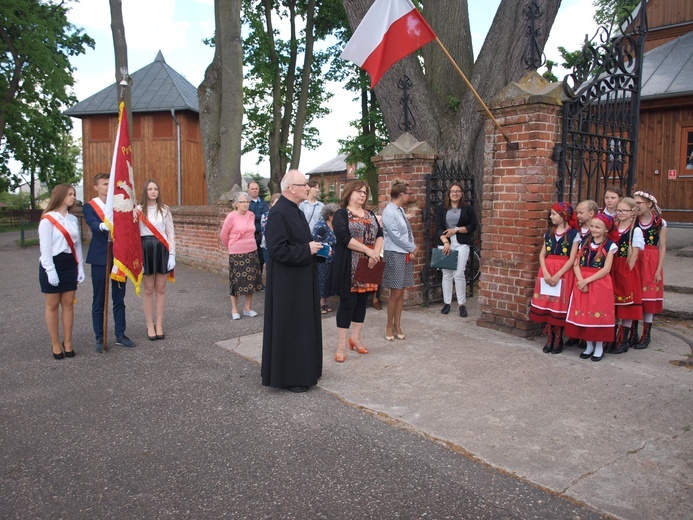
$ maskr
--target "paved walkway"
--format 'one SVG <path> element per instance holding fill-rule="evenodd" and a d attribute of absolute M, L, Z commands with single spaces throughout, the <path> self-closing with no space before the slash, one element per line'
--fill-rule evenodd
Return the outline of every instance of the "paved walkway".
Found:
<path fill-rule="evenodd" d="M 690 359 L 693 322 L 657 319 L 651 348 L 618 356 L 608 354 L 599 364 L 578 359 L 579 350 L 568 348 L 561 355 L 542 354 L 542 339 L 526 340 L 476 326 L 478 311 L 475 297 L 469 301 L 470 318 L 439 314 L 439 307 L 406 309 L 403 324 L 408 339 L 389 343 L 384 338 L 385 311 L 369 309 L 364 330 L 370 355 L 349 354 L 346 364 L 333 362 L 334 315 L 323 320 L 325 369 L 319 387 L 387 422 L 419 434 L 518 477 L 613 516 L 627 519 L 690 518 L 690 492 L 693 485 L 693 371 L 671 363 Z M 207 357 L 216 355 L 214 345 L 258 362 L 261 348 L 261 317 L 230 322 L 225 276 L 177 267 L 178 283 L 167 298 L 167 333 L 189 346 L 167 352 L 164 342 L 147 343 L 140 305 L 131 289 L 128 293 L 128 334 L 139 343 L 137 357 L 144 366 L 139 347 L 174 359 L 194 351 L 182 371 L 201 370 Z M 88 311 L 89 287 L 78 291 L 78 359 L 109 376 L 96 366 L 104 358 L 79 344 L 90 341 Z M 5 251 L 14 247 L 10 234 L 0 234 L 0 257 L 6 269 L 21 272 L 39 255 L 36 249 L 10 259 L 17 264 L 7 266 Z M 27 320 L 9 307 L 3 311 L 1 332 L 5 341 L 14 342 Z M 3 276 L 2 294 L 34 294 L 36 281 Z M 692 283 L 691 262 L 668 262 L 666 279 Z M 16 367 L 14 378 L 32 369 L 15 351 L 5 347 L 5 363 Z M 42 313 L 37 311 L 35 319 L 43 341 Z M 123 348 L 105 354 L 127 359 Z M 263 298 L 258 294 L 255 309 L 263 313 Z"/>

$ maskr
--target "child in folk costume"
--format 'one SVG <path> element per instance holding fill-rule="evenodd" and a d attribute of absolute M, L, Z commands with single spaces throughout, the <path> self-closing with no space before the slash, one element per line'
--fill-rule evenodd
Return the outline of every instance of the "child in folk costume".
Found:
<path fill-rule="evenodd" d="M 566 202 L 558 202 L 551 207 L 550 218 L 552 226 L 544 235 L 544 243 L 539 256 L 540 266 L 536 281 L 530 309 L 530 320 L 541 323 L 547 323 L 548 333 L 547 341 L 543 349 L 545 353 L 559 354 L 562 350 L 563 344 L 563 330 L 571 292 L 574 284 L 574 275 L 572 269 L 578 248 L 575 239 L 578 235 L 577 229 L 578 225 L 576 216 L 572 206 Z M 560 284 L 560 293 L 556 295 L 542 294 L 542 281 L 546 286 L 555 287 Z"/>
<path fill-rule="evenodd" d="M 598 363 L 604 356 L 603 344 L 614 339 L 615 316 L 613 288 L 610 272 L 617 246 L 614 242 L 613 218 L 600 212 L 590 222 L 590 237 L 582 241 L 574 266 L 576 281 L 571 297 L 567 315 L 565 331 L 572 338 L 580 338 L 586 341 L 586 350 L 580 355 L 581 359 L 590 359 Z"/>
<path fill-rule="evenodd" d="M 604 196 L 604 206 L 601 212 L 606 214 L 610 216 L 616 221 L 617 216 L 616 212 L 618 203 L 623 197 L 623 190 L 618 186 L 613 185 L 608 187 L 605 191 Z"/>
<path fill-rule="evenodd" d="M 575 208 L 576 215 L 578 223 L 577 235 L 575 238 L 575 243 L 580 244 L 590 233 L 590 222 L 599 212 L 599 208 L 595 201 L 588 199 L 580 202 Z M 574 346 L 578 345 L 582 346 L 580 340 L 575 338 L 569 338 L 565 343 L 566 346 Z"/>
<path fill-rule="evenodd" d="M 143 260 L 143 306 L 147 327 L 148 339 L 152 341 L 165 339 L 163 328 L 163 321 L 166 287 L 167 280 L 174 281 L 175 254 L 175 239 L 173 221 L 169 207 L 162 203 L 159 186 L 154 180 L 148 179 L 144 184 L 142 199 L 142 205 L 138 206 L 140 234 L 142 242 Z M 156 299 L 156 322 L 154 318 L 154 299 Z"/>
<path fill-rule="evenodd" d="M 643 250 L 645 245 L 641 228 L 634 225 L 635 217 L 635 200 L 629 197 L 621 199 L 617 206 L 617 219 L 616 224 L 619 235 L 618 248 L 613 264 L 611 273 L 614 289 L 614 299 L 617 323 L 620 319 L 621 324 L 617 325 L 614 346 L 610 353 L 617 354 L 624 353 L 637 342 L 636 335 L 631 333 L 633 320 L 637 321 L 642 319 L 642 302 L 640 274 L 637 263 L 639 252 Z"/>
<path fill-rule="evenodd" d="M 581 240 L 585 239 L 590 234 L 590 222 L 599 212 L 599 208 L 595 201 L 587 199 L 587 200 L 582 201 L 575 207 L 576 215 L 579 227 L 578 228 L 578 232 Z"/>
<path fill-rule="evenodd" d="M 661 216 L 661 211 L 657 205 L 657 200 L 651 192 L 644 190 L 634 192 L 637 214 L 636 225 L 642 230 L 645 246 L 643 253 L 638 260 L 642 284 L 643 325 L 643 333 L 634 349 L 643 349 L 649 346 L 651 338 L 651 330 L 654 314 L 662 313 L 664 289 L 663 270 L 666 248 L 666 237 L 667 223 Z M 633 328 L 637 331 L 637 323 Z"/>

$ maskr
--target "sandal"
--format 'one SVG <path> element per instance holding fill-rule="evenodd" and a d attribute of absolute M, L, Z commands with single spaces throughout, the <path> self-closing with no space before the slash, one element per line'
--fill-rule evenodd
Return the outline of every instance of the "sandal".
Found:
<path fill-rule="evenodd" d="M 332 311 L 334 309 L 332 309 L 327 305 L 323 305 L 321 308 L 321 314 L 327 314 L 327 313 Z"/>

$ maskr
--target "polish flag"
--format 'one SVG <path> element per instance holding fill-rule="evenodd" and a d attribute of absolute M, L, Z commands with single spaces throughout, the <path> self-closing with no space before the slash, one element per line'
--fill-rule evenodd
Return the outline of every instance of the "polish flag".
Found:
<path fill-rule="evenodd" d="M 385 73 L 393 64 L 417 50 L 436 38 L 435 34 L 423 17 L 410 0 L 376 0 L 368 11 L 345 48 L 340 57 L 353 62 L 368 72 L 371 77 L 371 88 L 375 87 Z"/>

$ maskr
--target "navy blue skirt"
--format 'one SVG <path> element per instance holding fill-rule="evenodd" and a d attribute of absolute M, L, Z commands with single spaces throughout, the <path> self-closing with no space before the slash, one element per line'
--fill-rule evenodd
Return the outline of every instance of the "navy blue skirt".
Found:
<path fill-rule="evenodd" d="M 71 253 L 61 253 L 53 257 L 53 261 L 59 278 L 59 286 L 54 286 L 49 283 L 47 273 L 39 261 L 39 280 L 42 293 L 54 294 L 72 291 L 76 291 L 77 287 L 77 282 L 78 266 Z"/>
<path fill-rule="evenodd" d="M 168 267 L 169 252 L 163 244 L 154 236 L 145 236 L 141 238 L 143 254 L 143 275 L 165 274 L 169 272 Z"/>

